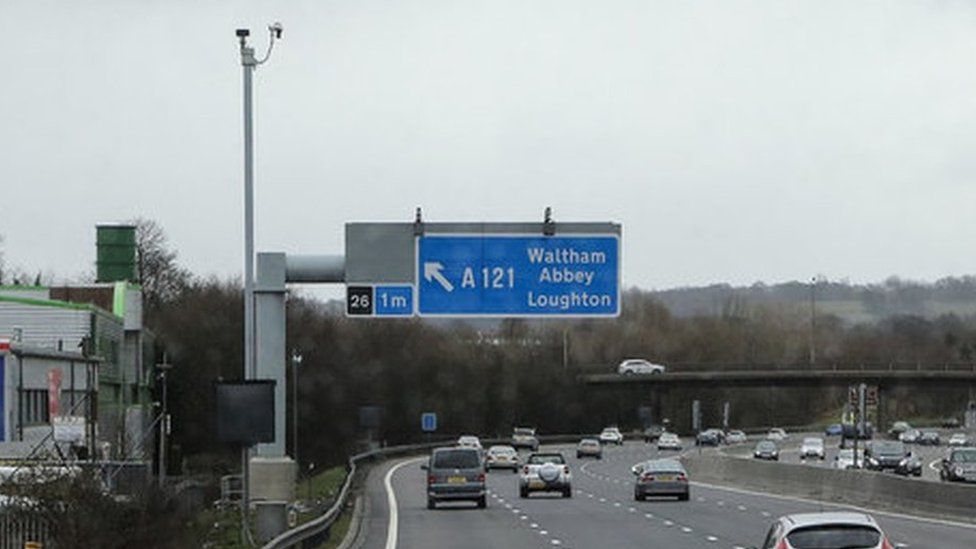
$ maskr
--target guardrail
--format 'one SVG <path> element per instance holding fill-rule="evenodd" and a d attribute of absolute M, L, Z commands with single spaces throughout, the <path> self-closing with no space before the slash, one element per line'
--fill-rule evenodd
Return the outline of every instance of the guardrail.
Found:
<path fill-rule="evenodd" d="M 947 518 L 976 524 L 976 516 L 972 513 L 976 505 L 976 487 L 957 484 L 913 479 L 872 471 L 840 470 L 792 464 L 760 461 L 713 454 L 705 456 L 685 455 L 682 460 L 693 480 L 733 485 L 764 492 L 809 498 L 820 501 L 894 511 L 914 515 L 926 515 L 943 519 Z"/>
<path fill-rule="evenodd" d="M 818 363 L 814 364 L 802 363 L 723 363 L 670 363 L 667 367 L 668 373 L 697 372 L 710 372 L 721 371 L 725 372 L 778 371 L 803 371 L 826 372 L 840 371 L 875 372 L 908 372 L 929 371 L 952 372 L 976 372 L 976 362 L 892 362 Z"/>
<path fill-rule="evenodd" d="M 348 458 L 347 475 L 338 495 L 332 505 L 319 517 L 282 533 L 264 545 L 262 549 L 282 549 L 302 543 L 317 536 L 330 527 L 340 515 L 347 502 L 354 478 L 359 470 L 359 465 L 364 462 L 385 460 L 394 457 L 415 454 L 454 443 L 454 439 L 428 443 L 394 446 L 358 454 Z M 581 435 L 570 434 L 568 435 L 558 435 L 540 436 L 539 441 L 546 444 L 578 441 Z M 481 441 L 486 445 L 507 443 L 510 439 L 485 439 Z"/>

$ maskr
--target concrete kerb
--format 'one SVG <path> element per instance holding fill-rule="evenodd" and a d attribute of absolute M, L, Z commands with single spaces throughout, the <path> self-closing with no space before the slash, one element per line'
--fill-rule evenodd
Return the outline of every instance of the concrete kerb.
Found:
<path fill-rule="evenodd" d="M 681 458 L 693 479 L 720 484 L 832 503 L 846 504 L 886 511 L 976 523 L 976 487 L 911 479 L 879 472 L 842 470 L 812 467 L 796 464 L 757 461 L 713 454 L 708 456 L 687 455 Z"/>

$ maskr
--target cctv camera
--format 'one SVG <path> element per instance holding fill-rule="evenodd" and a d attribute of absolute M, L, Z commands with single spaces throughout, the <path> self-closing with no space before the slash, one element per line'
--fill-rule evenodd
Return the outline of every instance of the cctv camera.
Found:
<path fill-rule="evenodd" d="M 270 31 L 274 34 L 276 39 L 281 39 L 283 30 L 283 26 L 280 22 L 276 22 L 268 27 Z"/>

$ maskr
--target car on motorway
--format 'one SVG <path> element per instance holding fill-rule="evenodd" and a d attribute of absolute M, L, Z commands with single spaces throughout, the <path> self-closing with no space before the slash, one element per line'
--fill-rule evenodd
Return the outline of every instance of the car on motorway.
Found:
<path fill-rule="evenodd" d="M 766 439 L 758 442 L 753 453 L 754 458 L 758 459 L 778 461 L 779 459 L 779 450 L 774 441 Z"/>
<path fill-rule="evenodd" d="M 521 498 L 526 498 L 533 492 L 560 492 L 564 498 L 572 497 L 572 477 L 570 469 L 562 454 L 557 452 L 548 452 L 546 453 L 533 453 L 527 459 L 521 471 L 519 482 L 519 494 Z"/>
<path fill-rule="evenodd" d="M 822 513 L 803 513 L 783 516 L 776 520 L 770 528 L 760 549 L 892 549 L 892 545 L 874 519 L 865 513 L 851 512 L 826 512 Z"/>
<path fill-rule="evenodd" d="M 852 440 L 856 439 L 861 440 L 868 440 L 873 438 L 874 434 L 874 427 L 872 423 L 866 421 L 859 425 L 853 422 L 843 423 L 842 426 L 843 432 L 841 437 L 845 440 Z"/>
<path fill-rule="evenodd" d="M 625 359 L 617 366 L 617 373 L 623 375 L 637 375 L 664 374 L 666 371 L 666 366 L 652 363 L 644 359 Z"/>
<path fill-rule="evenodd" d="M 888 431 L 888 437 L 893 440 L 899 440 L 900 435 L 909 430 L 913 428 L 908 422 L 902 421 L 896 421 Z"/>
<path fill-rule="evenodd" d="M 920 458 L 910 452 L 897 464 L 893 472 L 899 475 L 921 477 L 923 468 L 923 464 Z"/>
<path fill-rule="evenodd" d="M 617 427 L 608 427 L 603 429 L 598 438 L 600 443 L 605 444 L 611 444 L 622 445 L 624 441 L 624 436 Z"/>
<path fill-rule="evenodd" d="M 465 448 L 472 448 L 482 450 L 483 448 L 479 438 L 477 436 L 467 435 L 463 435 L 459 437 L 457 442 L 457 446 Z"/>
<path fill-rule="evenodd" d="M 634 465 L 631 470 L 636 477 L 634 489 L 634 500 L 643 501 L 649 496 L 675 496 L 682 501 L 687 501 L 690 496 L 690 491 L 687 473 L 681 463 L 674 459 L 655 459 Z"/>
<path fill-rule="evenodd" d="M 941 424 L 942 427 L 948 429 L 955 429 L 960 427 L 960 422 L 958 418 L 951 416 L 942 419 Z"/>
<path fill-rule="evenodd" d="M 598 459 L 602 459 L 602 453 L 603 451 L 602 446 L 599 440 L 592 438 L 583 438 L 578 444 L 576 450 L 576 456 L 578 460 L 584 457 L 592 457 Z"/>
<path fill-rule="evenodd" d="M 898 440 L 899 440 L 907 444 L 916 444 L 921 436 L 921 431 L 914 428 L 912 428 L 905 431 L 900 434 Z"/>
<path fill-rule="evenodd" d="M 768 432 L 766 436 L 767 440 L 780 441 L 787 439 L 788 435 L 784 429 L 778 428 L 771 428 Z"/>
<path fill-rule="evenodd" d="M 898 441 L 884 440 L 877 440 L 869 443 L 866 448 L 865 453 L 865 465 L 866 469 L 881 471 L 890 469 L 895 470 L 902 461 L 907 457 L 909 453 L 902 442 Z"/>
<path fill-rule="evenodd" d="M 822 460 L 826 459 L 826 454 L 823 439 L 816 437 L 808 437 L 803 440 L 800 450 L 800 457 L 802 461 L 808 458 L 814 458 Z"/>
<path fill-rule="evenodd" d="M 675 434 L 666 432 L 661 435 L 657 442 L 657 449 L 660 451 L 669 450 L 682 451 L 682 446 L 680 438 Z"/>
<path fill-rule="evenodd" d="M 949 447 L 961 447 L 969 445 L 969 439 L 966 433 L 953 433 L 948 442 Z"/>
<path fill-rule="evenodd" d="M 719 446 L 723 437 L 721 436 L 719 431 L 715 429 L 708 429 L 697 434 L 695 442 L 697 446 Z"/>
<path fill-rule="evenodd" d="M 427 473 L 427 509 L 435 509 L 438 503 L 449 501 L 474 501 L 479 508 L 485 508 L 487 504 L 485 483 L 486 477 L 480 451 L 474 448 L 451 447 L 434 449 L 426 463 L 421 466 Z"/>
<path fill-rule="evenodd" d="M 940 480 L 947 481 L 976 482 L 976 448 L 972 447 L 966 447 L 964 448 L 951 448 L 948 452 L 945 458 L 941 459 L 939 471 Z"/>
<path fill-rule="evenodd" d="M 926 429 L 921 431 L 921 433 L 916 443 L 920 445 L 933 446 L 937 446 L 941 445 L 941 439 L 938 431 L 931 429 Z"/>
<path fill-rule="evenodd" d="M 864 449 L 857 449 L 856 454 L 857 458 L 855 463 L 855 450 L 851 448 L 839 450 L 838 454 L 834 458 L 834 468 L 843 470 L 852 469 L 863 468 L 864 462 Z"/>
<path fill-rule="evenodd" d="M 535 429 L 523 427 L 515 427 L 511 439 L 511 446 L 517 449 L 524 448 L 534 452 L 538 450 L 539 444 Z"/>
<path fill-rule="evenodd" d="M 509 469 L 517 473 L 520 464 L 518 452 L 512 446 L 506 445 L 494 445 L 488 449 L 485 460 L 487 470 L 500 469 Z"/>
<path fill-rule="evenodd" d="M 642 436 L 645 443 L 649 443 L 656 442 L 665 431 L 664 427 L 660 425 L 652 425 L 644 429 Z"/>
<path fill-rule="evenodd" d="M 726 442 L 729 444 L 739 444 L 747 442 L 747 436 L 743 431 L 739 430 L 730 430 L 726 437 Z"/>
<path fill-rule="evenodd" d="M 824 431 L 824 435 L 827 437 L 835 436 L 839 436 L 843 434 L 843 426 L 839 423 L 835 423 L 827 426 Z"/>

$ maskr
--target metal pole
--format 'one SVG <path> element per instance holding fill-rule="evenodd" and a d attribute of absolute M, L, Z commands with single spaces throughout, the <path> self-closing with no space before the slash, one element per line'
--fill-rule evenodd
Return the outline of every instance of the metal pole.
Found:
<path fill-rule="evenodd" d="M 252 82 L 255 61 L 253 48 L 246 46 L 243 37 L 241 43 L 241 54 L 243 77 L 243 113 L 244 135 L 244 299 L 244 354 L 245 376 L 248 380 L 256 378 L 256 372 L 254 356 L 254 257 L 253 152 Z"/>
<path fill-rule="evenodd" d="M 166 468 L 166 433 L 167 399 L 167 379 L 165 370 L 161 373 L 162 389 L 162 412 L 159 430 L 159 463 L 158 482 L 161 487 L 165 486 Z"/>
<path fill-rule="evenodd" d="M 568 328 L 564 327 L 562 335 L 563 337 L 563 364 L 564 372 L 568 371 Z"/>
<path fill-rule="evenodd" d="M 814 365 L 816 361 L 815 338 L 815 334 L 816 326 L 815 321 L 816 317 L 815 300 L 815 293 L 817 278 L 813 277 L 811 280 L 810 303 L 810 330 L 809 353 L 809 361 L 810 365 Z"/>
<path fill-rule="evenodd" d="M 292 372 L 292 457 L 298 467 L 298 450 L 299 446 L 298 437 L 298 379 L 297 375 L 298 367 L 302 361 L 302 356 L 297 349 L 293 349 L 291 354 Z"/>

